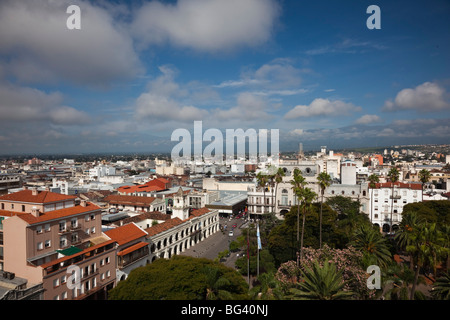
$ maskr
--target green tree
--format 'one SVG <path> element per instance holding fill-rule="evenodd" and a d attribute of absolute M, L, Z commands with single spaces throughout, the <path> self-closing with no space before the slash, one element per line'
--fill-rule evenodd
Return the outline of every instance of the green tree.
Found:
<path fill-rule="evenodd" d="M 274 272 L 268 272 L 260 274 L 257 280 L 257 284 L 250 290 L 250 295 L 253 299 L 260 300 L 279 300 L 284 298 L 283 290 L 282 289 L 281 284 L 276 278 Z"/>
<path fill-rule="evenodd" d="M 277 203 L 276 199 L 278 186 L 283 180 L 284 175 L 285 177 L 285 173 L 284 169 L 279 167 L 274 176 L 275 186 L 275 201 L 273 202 Z"/>
<path fill-rule="evenodd" d="M 157 259 L 152 263 L 143 267 L 140 267 L 131 271 L 127 279 L 118 283 L 116 287 L 109 291 L 109 300 L 204 300 L 207 296 L 222 297 L 222 293 L 226 292 L 230 293 L 233 299 L 246 299 L 248 296 L 248 286 L 243 277 L 233 269 L 207 259 L 178 255 L 168 259 Z M 217 269 L 217 272 L 211 272 L 210 276 L 206 271 L 208 268 Z M 219 296 L 219 289 L 221 292 Z"/>
<path fill-rule="evenodd" d="M 386 268 L 392 261 L 392 257 L 386 240 L 378 230 L 371 226 L 367 224 L 363 224 L 357 228 L 354 234 L 353 239 L 350 244 L 363 253 L 363 259 L 364 267 L 366 268 L 371 265 L 377 265 L 382 268 Z"/>
<path fill-rule="evenodd" d="M 204 271 L 206 278 L 206 293 L 205 300 L 232 300 L 233 296 L 227 289 L 231 284 L 230 280 L 223 276 L 222 272 L 217 267 L 211 266 L 205 266 Z"/>
<path fill-rule="evenodd" d="M 393 220 L 393 209 L 394 191 L 394 187 L 395 183 L 399 180 L 399 172 L 397 168 L 396 167 L 392 167 L 389 171 L 388 173 L 388 177 L 390 181 L 392 186 L 391 199 L 391 205 L 390 224 L 390 232 L 392 232 Z"/>
<path fill-rule="evenodd" d="M 410 295 L 410 299 L 413 299 L 420 271 L 427 266 L 433 268 L 436 275 L 436 264 L 448 255 L 448 248 L 445 247 L 445 237 L 436 227 L 436 223 L 422 223 L 417 226 L 411 234 L 411 243 L 406 247 L 406 251 L 411 254 L 415 270 L 415 277 Z"/>
<path fill-rule="evenodd" d="M 331 185 L 331 179 L 330 175 L 326 172 L 322 172 L 318 175 L 317 180 L 319 185 L 321 196 L 320 216 L 319 221 L 320 219 L 319 226 L 319 246 L 321 249 L 322 245 L 322 214 L 323 200 L 325 189 Z"/>
<path fill-rule="evenodd" d="M 342 277 L 342 272 L 338 271 L 333 263 L 329 263 L 326 260 L 322 266 L 316 261 L 311 268 L 306 268 L 306 271 L 301 270 L 301 280 L 299 283 L 299 288 L 293 288 L 290 290 L 294 299 L 335 300 L 341 300 L 350 299 L 353 294 L 351 291 L 345 291 L 343 290 L 345 283 Z"/>
<path fill-rule="evenodd" d="M 301 235 L 300 244 L 300 260 L 304 259 L 303 258 L 303 247 L 305 228 L 306 214 L 312 212 L 312 204 L 315 199 L 316 199 L 317 195 L 312 189 L 308 188 L 303 188 L 298 190 L 298 195 L 299 199 L 301 202 L 302 214 L 303 218 Z"/>
<path fill-rule="evenodd" d="M 431 173 L 427 169 L 423 169 L 419 171 L 418 175 L 420 182 L 421 180 L 422 186 L 422 198 L 423 200 L 424 185 L 428 182 L 431 177 Z"/>
<path fill-rule="evenodd" d="M 433 285 L 433 289 L 432 294 L 433 298 L 443 300 L 450 300 L 450 274 L 447 270 L 447 273 L 444 274 L 436 280 L 436 281 Z"/>
<path fill-rule="evenodd" d="M 268 175 L 265 174 L 260 171 L 256 176 L 257 181 L 257 185 L 258 187 L 263 189 L 263 204 L 262 209 L 263 215 L 266 211 L 265 207 L 266 205 L 266 197 L 265 193 L 266 191 L 266 186 L 269 180 L 268 179 Z"/>
<path fill-rule="evenodd" d="M 300 204 L 301 202 L 300 197 L 300 193 L 301 191 L 307 183 L 305 179 L 302 175 L 300 169 L 296 168 L 295 168 L 293 172 L 293 178 L 290 182 L 292 186 L 293 191 L 297 198 L 297 242 L 299 242 L 300 238 L 299 225 L 300 227 Z"/>
<path fill-rule="evenodd" d="M 375 174 L 371 174 L 368 178 L 369 183 L 369 187 L 371 190 L 371 199 L 373 199 L 373 191 L 376 187 L 376 183 L 379 183 L 379 177 Z M 370 206 L 371 210 L 370 220 L 372 223 L 373 219 L 373 206 L 371 202 Z"/>

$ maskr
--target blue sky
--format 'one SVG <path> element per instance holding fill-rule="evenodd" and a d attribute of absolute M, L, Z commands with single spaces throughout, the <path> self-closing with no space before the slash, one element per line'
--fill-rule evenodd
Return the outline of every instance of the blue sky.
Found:
<path fill-rule="evenodd" d="M 447 0 L 415 1 L 353 1 L 198 0 L 156 1 L 8 0 L 0 3 L 0 154 L 25 153 L 140 152 L 170 151 L 174 143 L 170 142 L 171 133 L 178 128 L 192 129 L 195 120 L 203 120 L 203 128 L 234 129 L 280 129 L 280 150 L 293 152 L 301 141 L 306 149 L 318 149 L 321 144 L 336 148 L 428 143 L 450 143 L 450 36 L 450 4 Z M 77 4 L 81 11 L 81 30 L 69 30 L 66 26 L 68 5 Z M 368 5 L 377 4 L 381 10 L 381 29 L 369 30 L 366 25 Z"/>

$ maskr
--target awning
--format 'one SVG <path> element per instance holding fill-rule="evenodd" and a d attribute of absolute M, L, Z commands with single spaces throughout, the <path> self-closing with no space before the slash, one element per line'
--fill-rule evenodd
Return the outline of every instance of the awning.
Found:
<path fill-rule="evenodd" d="M 74 254 L 78 253 L 82 251 L 83 250 L 76 247 L 72 246 L 70 247 L 65 249 L 59 250 L 55 250 L 59 253 L 65 256 L 70 256 Z"/>

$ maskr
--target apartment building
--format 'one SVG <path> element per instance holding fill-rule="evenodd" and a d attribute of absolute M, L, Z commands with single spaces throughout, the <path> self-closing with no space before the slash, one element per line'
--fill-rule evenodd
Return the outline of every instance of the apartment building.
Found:
<path fill-rule="evenodd" d="M 291 206 L 297 205 L 298 200 L 292 188 L 292 182 L 295 168 L 301 170 L 302 175 L 305 179 L 306 185 L 304 186 L 310 188 L 319 195 L 319 188 L 317 182 L 317 177 L 319 173 L 320 166 L 316 163 L 311 161 L 302 161 L 297 164 L 286 164 L 281 166 L 285 173 L 280 184 L 271 186 L 267 185 L 264 192 L 263 187 L 258 187 L 255 182 L 247 188 L 248 202 L 248 212 L 251 218 L 255 218 L 260 217 L 263 213 L 272 212 L 283 215 L 287 213 L 290 210 Z"/>
<path fill-rule="evenodd" d="M 389 232 L 391 223 L 392 223 L 392 229 L 396 230 L 402 219 L 403 208 L 406 204 L 411 203 L 419 202 L 423 201 L 422 196 L 422 187 L 421 183 L 385 182 L 387 183 L 377 183 L 374 189 L 369 187 L 370 205 L 370 209 L 369 218 L 373 224 L 379 226 L 383 232 Z M 392 222 L 391 219 L 391 211 L 392 213 Z"/>
<path fill-rule="evenodd" d="M 12 273 L 27 280 L 29 285 L 42 284 L 44 289 L 43 299 L 48 300 L 92 299 L 105 297 L 107 291 L 115 285 L 116 242 L 106 237 L 101 230 L 101 208 L 87 201 L 76 202 L 76 197 L 34 189 L 25 189 L 20 191 L 6 195 L 0 197 L 1 237 L 1 257 L 0 264 L 3 270 Z"/>

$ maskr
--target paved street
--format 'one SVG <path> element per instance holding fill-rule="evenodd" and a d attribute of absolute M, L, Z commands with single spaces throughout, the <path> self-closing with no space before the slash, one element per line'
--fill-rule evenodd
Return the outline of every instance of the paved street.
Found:
<path fill-rule="evenodd" d="M 185 255 L 196 257 L 200 257 L 209 259 L 213 260 L 217 257 L 219 253 L 229 248 L 229 243 L 237 238 L 242 232 L 241 228 L 245 222 L 242 218 L 240 219 L 232 219 L 230 222 L 229 219 L 220 219 L 221 226 L 227 225 L 226 231 L 219 231 L 193 246 L 180 254 Z M 223 263 L 228 266 L 234 268 L 235 262 L 237 258 L 237 253 L 232 253 Z M 233 229 L 233 236 L 229 236 L 229 231 Z M 231 228 L 235 223 L 237 228 Z"/>

